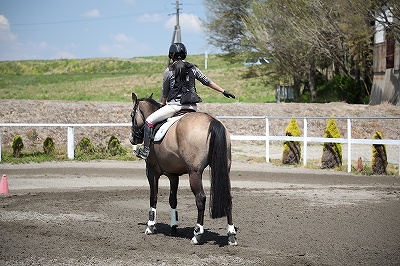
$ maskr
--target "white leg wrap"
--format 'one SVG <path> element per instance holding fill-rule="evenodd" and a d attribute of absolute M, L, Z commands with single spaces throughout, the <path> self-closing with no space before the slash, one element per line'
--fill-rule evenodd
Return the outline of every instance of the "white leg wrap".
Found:
<path fill-rule="evenodd" d="M 230 234 L 236 234 L 236 230 L 234 225 L 233 224 L 231 225 L 228 224 L 227 227 L 227 233 Z"/>
<path fill-rule="evenodd" d="M 177 209 L 172 209 L 171 207 L 171 227 L 177 227 L 179 224 L 178 220 L 178 216 Z"/>
<path fill-rule="evenodd" d="M 228 224 L 227 227 L 228 243 L 228 244 L 233 246 L 237 246 L 236 229 L 234 225 L 233 224 L 231 225 Z"/>
<path fill-rule="evenodd" d="M 145 231 L 145 233 L 146 235 L 153 234 L 155 229 L 156 219 L 156 209 L 154 208 L 150 208 L 149 215 L 149 219 L 147 223 L 147 227 Z"/>
<path fill-rule="evenodd" d="M 201 224 L 196 224 L 195 231 L 194 229 L 194 234 L 195 236 L 200 235 L 204 233 L 204 226 L 200 225 Z"/>
<path fill-rule="evenodd" d="M 151 207 L 150 209 L 150 213 L 152 212 L 154 213 L 154 217 L 150 218 L 150 214 L 149 216 L 149 220 L 147 224 L 149 226 L 154 226 L 156 223 L 156 209 Z"/>

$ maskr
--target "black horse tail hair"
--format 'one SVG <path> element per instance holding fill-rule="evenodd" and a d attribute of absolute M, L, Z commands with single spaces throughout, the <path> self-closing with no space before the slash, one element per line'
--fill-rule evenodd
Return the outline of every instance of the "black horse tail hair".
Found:
<path fill-rule="evenodd" d="M 208 161 L 210 168 L 211 183 L 210 196 L 210 214 L 212 218 L 220 218 L 225 216 L 232 210 L 232 199 L 230 191 L 231 186 L 229 177 L 230 167 L 228 160 L 228 146 L 226 136 L 226 129 L 220 121 L 213 119 L 210 124 L 208 129 L 209 145 Z"/>

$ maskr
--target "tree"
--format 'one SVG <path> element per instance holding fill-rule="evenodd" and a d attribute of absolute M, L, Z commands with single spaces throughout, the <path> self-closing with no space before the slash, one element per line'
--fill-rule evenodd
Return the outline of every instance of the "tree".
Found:
<path fill-rule="evenodd" d="M 246 28 L 249 32 L 248 37 L 255 45 L 257 51 L 270 54 L 272 58 L 276 60 L 280 69 L 285 71 L 293 77 L 295 89 L 299 91 L 301 83 L 308 84 L 313 101 L 316 99 L 316 88 L 315 77 L 317 72 L 332 66 L 337 74 L 342 74 L 350 76 L 359 82 L 365 82 L 368 87 L 372 85 L 372 44 L 373 27 L 369 13 L 362 12 L 361 6 L 373 6 L 372 3 L 367 3 L 363 0 L 339 0 L 335 1 L 321 0 L 300 0 L 296 1 L 284 0 L 272 0 L 268 1 L 254 1 L 245 19 Z"/>
<path fill-rule="evenodd" d="M 383 24 L 386 28 L 389 33 L 400 43 L 400 1 L 396 0 L 367 0 L 371 3 L 368 5 L 361 5 L 359 11 L 364 13 L 368 13 L 370 17 L 374 18 L 375 22 Z"/>
<path fill-rule="evenodd" d="M 383 23 L 390 33 L 400 42 L 400 0 L 295 0 L 242 0 L 238 1 L 230 0 L 204 0 L 208 11 L 206 27 L 210 33 L 209 42 L 218 45 L 231 56 L 243 51 L 248 51 L 270 57 L 276 62 L 276 72 L 286 79 L 290 76 L 294 87 L 295 99 L 299 100 L 300 91 L 302 86 L 308 87 L 311 93 L 311 97 L 314 102 L 317 96 L 317 89 L 316 76 L 321 76 L 321 72 L 345 75 L 354 79 L 358 88 L 363 87 L 367 96 L 372 88 L 373 68 L 373 39 L 376 22 Z M 393 16 L 388 16 L 388 9 Z M 346 99 L 350 104 L 352 99 Z"/>
<path fill-rule="evenodd" d="M 202 21 L 208 32 L 208 42 L 213 45 L 221 48 L 222 51 L 227 52 L 230 56 L 235 55 L 241 50 L 242 39 L 245 33 L 244 29 L 243 16 L 246 12 L 246 10 L 249 6 L 250 0 L 204 0 L 204 5 L 208 10 L 207 15 L 207 21 Z"/>
<path fill-rule="evenodd" d="M 254 44 L 255 50 L 272 58 L 277 65 L 278 69 L 277 71 L 284 72 L 292 76 L 294 87 L 296 100 L 299 100 L 299 96 L 301 83 L 309 79 L 309 75 L 314 73 L 309 71 L 311 66 L 314 66 L 317 58 L 317 48 L 300 34 L 310 22 L 311 15 L 310 12 L 311 8 L 310 1 L 306 0 L 293 1 L 287 0 L 281 1 L 254 1 L 245 18 L 245 24 L 249 34 L 246 35 L 249 43 Z M 315 99 L 315 87 L 311 87 L 310 89 Z"/>

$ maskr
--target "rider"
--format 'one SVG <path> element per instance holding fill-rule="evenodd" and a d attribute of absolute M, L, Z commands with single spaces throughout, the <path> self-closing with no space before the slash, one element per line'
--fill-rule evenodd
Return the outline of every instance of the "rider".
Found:
<path fill-rule="evenodd" d="M 181 81 L 189 81 L 190 87 L 191 85 L 195 91 L 195 84 L 194 79 L 199 80 L 202 84 L 222 93 L 226 97 L 231 98 L 235 98 L 235 96 L 222 88 L 203 74 L 196 66 L 184 61 L 187 54 L 186 46 L 182 43 L 173 43 L 169 49 L 169 58 L 173 60 L 173 63 L 164 71 L 161 103 L 164 106 L 147 117 L 144 129 L 144 142 L 142 148 L 135 152 L 139 158 L 146 159 L 149 153 L 150 139 L 152 134 L 153 126 L 157 123 L 170 117 L 179 110 L 186 109 L 191 109 L 196 111 L 197 107 L 196 103 L 187 104 L 181 105 L 180 101 L 182 93 L 178 88 L 182 88 Z"/>

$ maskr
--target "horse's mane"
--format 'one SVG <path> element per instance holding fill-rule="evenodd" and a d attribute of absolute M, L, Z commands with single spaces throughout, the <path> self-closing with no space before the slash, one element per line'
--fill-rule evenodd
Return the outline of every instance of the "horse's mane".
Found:
<path fill-rule="evenodd" d="M 137 100 L 140 101 L 145 101 L 151 104 L 152 105 L 158 107 L 156 108 L 161 108 L 161 104 L 152 98 L 141 98 Z"/>

